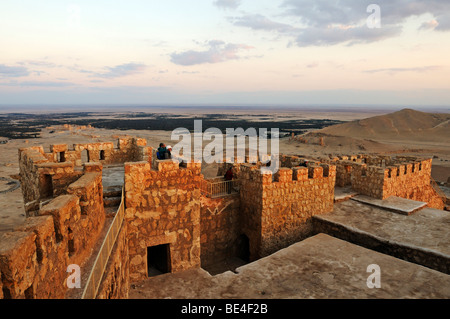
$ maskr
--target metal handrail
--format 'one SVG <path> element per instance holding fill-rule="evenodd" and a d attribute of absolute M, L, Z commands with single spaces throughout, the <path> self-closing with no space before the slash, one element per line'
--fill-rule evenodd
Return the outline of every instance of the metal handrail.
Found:
<path fill-rule="evenodd" d="M 122 187 L 122 195 L 121 202 L 113 221 L 106 235 L 99 252 L 97 256 L 83 292 L 81 299 L 95 299 L 97 295 L 100 284 L 113 247 L 116 241 L 122 226 L 125 214 L 124 203 L 124 190 Z"/>
<path fill-rule="evenodd" d="M 220 181 L 204 180 L 202 183 L 201 190 L 202 194 L 208 197 L 212 198 L 223 197 L 231 194 L 235 194 L 237 191 L 237 180 L 224 181 Z"/>

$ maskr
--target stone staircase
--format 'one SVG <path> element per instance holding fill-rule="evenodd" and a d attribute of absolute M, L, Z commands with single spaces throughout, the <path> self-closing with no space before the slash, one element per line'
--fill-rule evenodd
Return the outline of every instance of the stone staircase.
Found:
<path fill-rule="evenodd" d="M 122 189 L 120 186 L 111 186 L 103 189 L 103 195 L 104 207 L 106 208 L 110 208 L 119 207 L 121 201 Z"/>

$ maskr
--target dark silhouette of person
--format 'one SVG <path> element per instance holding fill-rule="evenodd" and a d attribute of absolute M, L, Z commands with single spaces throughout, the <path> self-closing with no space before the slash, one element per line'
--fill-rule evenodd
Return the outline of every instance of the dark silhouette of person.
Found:
<path fill-rule="evenodd" d="M 166 159 L 166 155 L 167 151 L 166 145 L 164 143 L 160 143 L 157 153 L 157 156 L 158 160 L 162 160 Z"/>
<path fill-rule="evenodd" d="M 225 174 L 224 177 L 226 182 L 227 181 L 229 182 L 227 183 L 226 183 L 226 187 L 228 194 L 231 194 L 232 186 L 233 174 L 232 167 L 229 167 L 229 168 Z"/>

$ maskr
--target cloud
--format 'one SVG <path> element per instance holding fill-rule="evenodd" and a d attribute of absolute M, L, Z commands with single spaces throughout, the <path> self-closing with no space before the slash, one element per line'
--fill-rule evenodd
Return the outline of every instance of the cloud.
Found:
<path fill-rule="evenodd" d="M 438 17 L 436 21 L 437 25 L 434 30 L 439 31 L 450 31 L 450 13 L 446 13 Z"/>
<path fill-rule="evenodd" d="M 328 25 L 325 27 L 312 25 L 308 27 L 295 27 L 291 25 L 274 21 L 262 15 L 248 15 L 242 17 L 233 19 L 233 24 L 237 26 L 247 27 L 252 29 L 272 32 L 276 32 L 281 35 L 285 35 L 293 37 L 293 42 L 299 46 L 303 47 L 310 46 L 320 46 L 333 45 L 347 42 L 345 43 L 352 45 L 359 43 L 367 43 L 385 39 L 401 33 L 401 27 L 397 26 L 387 26 L 380 29 L 370 29 L 365 24 L 360 26 L 338 24 L 336 25 Z"/>
<path fill-rule="evenodd" d="M 286 8 L 286 14 L 299 17 L 305 25 L 318 27 L 333 24 L 351 25 L 365 22 L 370 14 L 366 11 L 369 5 L 375 3 L 381 8 L 381 14 L 382 24 L 389 25 L 402 23 L 406 19 L 413 16 L 419 16 L 423 14 L 429 13 L 437 17 L 442 17 L 450 12 L 450 2 L 439 0 L 378 0 L 374 2 L 373 0 L 338 0 L 334 1 L 298 0 L 284 0 L 282 7 Z"/>
<path fill-rule="evenodd" d="M 415 72 L 422 73 L 430 71 L 434 71 L 438 70 L 442 68 L 441 66 L 424 66 L 426 67 L 421 67 L 401 68 L 386 68 L 378 69 L 366 70 L 363 72 L 368 73 L 385 73 L 383 72 L 394 74 L 392 73 L 407 72 Z"/>
<path fill-rule="evenodd" d="M 105 67 L 106 71 L 107 72 L 101 73 L 94 73 L 93 77 L 94 76 L 96 77 L 107 78 L 115 78 L 127 76 L 136 74 L 141 73 L 147 68 L 147 66 L 143 64 L 133 63 L 126 63 L 128 64 L 124 64 L 112 67 Z M 92 73 L 89 71 L 83 70 L 79 70 L 84 72 L 85 73 Z"/>
<path fill-rule="evenodd" d="M 282 36 L 290 37 L 289 47 L 294 44 L 301 47 L 314 46 L 327 46 L 341 44 L 352 45 L 362 43 L 370 43 L 387 39 L 400 35 L 406 20 L 411 17 L 429 14 L 433 15 L 433 21 L 423 24 L 419 29 L 432 29 L 438 31 L 450 31 L 450 1 L 434 0 L 379 0 L 375 2 L 380 8 L 380 14 L 381 28 L 371 28 L 367 25 L 368 19 L 376 12 L 368 10 L 369 5 L 373 4 L 374 0 L 337 0 L 333 1 L 319 0 L 284 0 L 280 6 L 284 11 L 281 16 L 297 23 L 293 24 L 278 22 L 259 14 L 230 18 L 231 23 L 236 26 L 245 27 L 260 31 L 275 32 Z"/>
<path fill-rule="evenodd" d="M 315 27 L 306 28 L 299 31 L 295 39 L 295 43 L 300 47 L 315 46 L 325 46 L 341 44 L 353 45 L 363 43 L 369 43 L 383 40 L 401 34 L 401 27 L 397 26 L 386 26 L 380 29 L 370 29 L 365 26 L 346 27 L 338 26 L 325 28 Z"/>
<path fill-rule="evenodd" d="M 6 86 L 27 87 L 68 87 L 73 86 L 76 84 L 69 82 L 62 82 L 42 81 L 24 81 L 20 82 L 15 81 L 11 82 L 5 83 L 0 83 L 0 86 Z"/>
<path fill-rule="evenodd" d="M 54 63 L 45 61 L 35 60 L 26 60 L 18 62 L 19 65 L 28 65 L 41 67 L 54 68 L 59 66 Z"/>
<path fill-rule="evenodd" d="M 178 74 L 198 74 L 201 72 L 195 71 L 181 71 L 183 72 L 178 72 Z"/>
<path fill-rule="evenodd" d="M 434 18 L 433 20 L 426 22 L 425 22 L 420 26 L 419 30 L 434 30 L 439 24 Z"/>
<path fill-rule="evenodd" d="M 210 63 L 211 64 L 223 62 L 230 60 L 236 60 L 241 58 L 237 55 L 239 51 L 244 50 L 252 49 L 252 47 L 244 44 L 235 44 L 229 43 L 227 44 L 222 41 L 215 40 L 207 42 L 209 49 L 205 51 L 197 51 L 191 50 L 179 53 L 171 53 L 171 60 L 174 64 L 186 66 Z"/>
<path fill-rule="evenodd" d="M 30 71 L 25 67 L 19 66 L 9 66 L 2 64 L 0 64 L 0 77 L 21 77 L 30 75 Z"/>
<path fill-rule="evenodd" d="M 254 30 L 273 31 L 280 32 L 280 33 L 291 32 L 297 29 L 288 24 L 276 22 L 262 15 L 258 14 L 252 15 L 246 15 L 241 17 L 235 18 L 230 19 L 234 25 L 239 26 L 246 27 L 250 28 Z"/>
<path fill-rule="evenodd" d="M 241 4 L 241 0 L 217 0 L 212 3 L 218 7 L 226 9 L 234 9 L 238 8 Z"/>

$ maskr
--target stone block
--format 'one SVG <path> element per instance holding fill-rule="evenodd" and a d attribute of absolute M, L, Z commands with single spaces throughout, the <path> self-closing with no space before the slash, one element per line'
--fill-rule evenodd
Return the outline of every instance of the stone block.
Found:
<path fill-rule="evenodd" d="M 275 181 L 279 182 L 284 183 L 292 182 L 292 178 L 293 172 L 290 168 L 280 168 L 276 174 L 275 175 Z"/>
<path fill-rule="evenodd" d="M 63 152 L 67 151 L 68 149 L 68 148 L 67 144 L 56 144 L 54 145 L 50 145 L 50 152 L 56 153 Z"/>
<path fill-rule="evenodd" d="M 309 171 L 307 167 L 296 167 L 294 168 L 293 169 L 293 180 L 298 181 L 304 181 L 308 179 L 308 171 Z"/>
<path fill-rule="evenodd" d="M 5 233 L 0 236 L 0 270 L 2 275 L 3 285 L 3 289 L 10 295 L 5 297 L 16 299 L 25 298 L 26 291 L 31 287 L 32 287 L 35 276 L 38 269 L 36 251 L 36 243 L 35 245 L 36 235 L 32 232 L 18 232 Z"/>
<path fill-rule="evenodd" d="M 52 200 L 49 204 L 48 204 L 41 208 L 39 212 L 39 216 L 53 216 L 56 234 L 57 241 L 61 241 L 65 238 L 68 239 L 68 222 L 72 219 L 78 220 L 81 213 L 81 209 L 79 205 L 79 200 L 77 196 L 73 195 L 62 195 Z"/>
<path fill-rule="evenodd" d="M 308 177 L 314 179 L 323 177 L 323 167 L 317 166 L 311 166 L 309 167 L 308 168 Z"/>
<path fill-rule="evenodd" d="M 88 163 L 84 163 L 83 166 L 83 170 L 85 173 L 96 172 L 102 172 L 103 168 L 103 167 L 102 163 L 98 162 L 90 162 Z"/>

